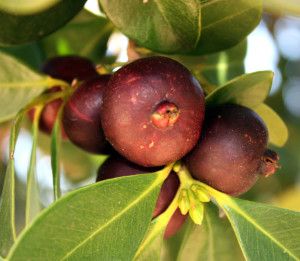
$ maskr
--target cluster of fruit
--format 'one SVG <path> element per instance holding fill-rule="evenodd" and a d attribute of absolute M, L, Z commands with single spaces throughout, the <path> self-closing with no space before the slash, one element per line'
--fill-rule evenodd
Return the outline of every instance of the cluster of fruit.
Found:
<path fill-rule="evenodd" d="M 43 68 L 44 73 L 70 83 L 75 79 L 80 83 L 64 105 L 62 120 L 63 126 L 62 130 L 63 136 L 81 148 L 92 153 L 108 153 L 112 155 L 99 169 L 97 181 L 123 176 L 153 172 L 158 170 L 163 166 L 181 159 L 194 178 L 203 182 L 222 192 L 236 196 L 248 191 L 260 176 L 268 176 L 274 173 L 278 166 L 278 155 L 267 148 L 268 136 L 266 126 L 258 115 L 253 111 L 240 105 L 226 104 L 216 107 L 205 112 L 205 97 L 199 83 L 183 65 L 169 58 L 163 57 L 152 57 L 140 59 L 124 66 L 112 75 L 104 75 L 98 74 L 93 63 L 83 58 L 70 56 L 53 58 Z M 172 172 L 164 182 L 153 215 L 153 219 L 165 211 L 175 195 L 180 183 L 177 174 Z M 39 123 L 41 130 L 50 133 L 53 127 L 59 109 L 63 102 L 60 98 L 45 105 Z M 165 238 L 173 235 L 183 223 L 186 217 L 178 209 L 170 220 L 165 233 Z M 55 92 L 62 91 L 58 85 L 47 92 Z"/>

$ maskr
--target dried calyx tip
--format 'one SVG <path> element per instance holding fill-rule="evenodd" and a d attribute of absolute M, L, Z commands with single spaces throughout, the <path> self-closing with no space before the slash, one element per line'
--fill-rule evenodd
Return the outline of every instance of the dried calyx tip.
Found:
<path fill-rule="evenodd" d="M 264 176 L 264 177 L 268 177 L 274 174 L 279 167 L 280 169 L 280 166 L 278 162 L 279 160 L 279 155 L 275 152 L 269 149 L 267 149 L 262 157 L 262 163 L 260 169 L 260 174 Z"/>

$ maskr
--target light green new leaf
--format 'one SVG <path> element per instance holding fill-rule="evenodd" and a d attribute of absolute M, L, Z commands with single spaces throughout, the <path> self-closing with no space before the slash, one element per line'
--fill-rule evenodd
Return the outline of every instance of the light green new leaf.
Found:
<path fill-rule="evenodd" d="M 3 188 L 0 200 L 0 229 L 1 233 L 0 240 L 0 254 L 5 257 L 13 244 L 16 238 L 15 217 L 15 179 L 14 158 L 14 154 L 17 138 L 20 128 L 20 124 L 23 117 L 23 113 L 19 113 L 15 119 L 12 126 L 11 131 L 10 137 L 9 160 L 7 166 L 4 182 Z"/>
<path fill-rule="evenodd" d="M 68 0 L 61 1 L 55 0 L 46 0 L 24 1 L 0 0 L 0 22 L 2 26 L 0 32 L 0 43 L 7 45 L 19 44 L 31 42 L 51 33 L 66 23 L 81 10 L 87 0 L 76 0 L 78 1 Z"/>
<path fill-rule="evenodd" d="M 300 9 L 299 0 L 265 0 L 263 1 L 264 7 L 268 12 L 276 13 L 274 14 L 281 15 L 289 15 L 300 16 Z"/>
<path fill-rule="evenodd" d="M 221 261 L 243 260 L 243 256 L 230 224 L 226 218 L 227 217 L 219 218 L 219 209 L 211 204 L 205 204 L 205 213 L 202 225 L 197 225 L 190 221 L 189 220 L 188 226 L 178 248 L 178 255 L 176 259 L 178 261 L 183 261 L 187 260 L 192 261 L 205 260 L 214 261 L 223 260 Z"/>
<path fill-rule="evenodd" d="M 32 259 L 41 260 L 90 260 L 94 259 L 101 260 L 132 260 L 134 255 L 146 232 L 151 220 L 152 213 L 160 188 L 161 184 L 173 166 L 169 166 L 160 172 L 119 178 L 108 180 L 79 189 L 58 200 L 51 206 L 44 211 L 28 230 L 23 233 L 9 255 L 9 260 L 28 260 Z"/>
<path fill-rule="evenodd" d="M 160 215 L 152 221 L 147 233 L 144 238 L 137 251 L 135 255 L 135 260 L 139 260 L 141 261 L 146 260 L 151 261 L 151 260 L 155 261 L 160 259 L 162 246 L 163 246 L 163 240 L 165 229 L 172 218 L 175 212 L 178 207 L 178 202 L 179 192 L 178 190 L 175 196 L 167 209 Z"/>
<path fill-rule="evenodd" d="M 209 107 L 213 107 L 221 104 L 230 103 L 242 105 L 248 107 L 253 108 L 262 103 L 267 97 L 269 93 L 272 84 L 273 76 L 273 72 L 269 71 L 260 71 L 254 73 L 246 74 L 235 78 L 226 84 L 220 87 L 214 91 L 209 94 L 206 98 L 206 105 Z"/>
<path fill-rule="evenodd" d="M 60 186 L 60 152 L 61 132 L 60 123 L 62 110 L 63 106 L 61 106 L 60 110 L 56 119 L 54 127 L 52 131 L 51 142 L 51 164 L 53 180 L 53 188 L 54 200 L 56 200 L 60 197 L 61 193 Z"/>
<path fill-rule="evenodd" d="M 247 260 L 272 260 L 276 261 L 295 260 L 300 260 L 300 250 L 299 246 L 300 238 L 300 212 L 297 212 L 268 205 L 234 198 L 217 191 L 203 184 L 203 185 L 215 199 L 227 216 L 234 230 L 244 255 Z"/>
<path fill-rule="evenodd" d="M 201 31 L 201 5 L 199 0 L 143 0 L 134 0 L 130 1 L 118 0 L 99 0 L 103 10 L 112 22 L 118 29 L 131 38 L 139 45 L 158 52 L 167 53 L 185 53 L 194 49 L 198 43 Z"/>
<path fill-rule="evenodd" d="M 269 142 L 274 145 L 278 147 L 283 147 L 287 141 L 289 136 L 287 127 L 284 122 L 276 112 L 271 108 L 265 104 L 261 104 L 254 108 L 254 111 L 260 115 L 266 125 L 268 129 L 269 137 Z"/>
<path fill-rule="evenodd" d="M 39 125 L 39 121 L 42 109 L 42 107 L 39 107 L 35 109 L 33 125 L 32 126 L 32 138 L 33 140 L 31 152 L 30 162 L 27 175 L 26 196 L 25 222 L 25 225 L 28 226 L 38 214 L 39 213 L 41 209 L 39 197 L 39 193 L 36 172 L 36 155 L 38 135 Z"/>
<path fill-rule="evenodd" d="M 262 0 L 208 0 L 197 0 L 201 2 L 202 22 L 201 38 L 193 54 L 205 54 L 220 51 L 231 47 L 237 44 L 246 38 L 246 36 L 260 23 L 262 12 Z"/>
<path fill-rule="evenodd" d="M 39 74 L 33 71 L 15 59 L 5 54 L 0 52 L 0 98 L 1 102 L 0 109 L 0 122 L 5 121 L 14 117 L 18 111 L 19 111 L 26 105 L 36 97 L 43 92 L 48 84 L 48 77 Z"/>
<path fill-rule="evenodd" d="M 161 253 L 161 249 L 163 244 L 163 240 L 164 230 L 160 230 L 158 234 L 155 235 L 155 236 L 147 245 L 143 250 L 144 251 L 140 252 L 138 256 L 136 256 L 134 260 L 137 261 L 145 261 L 143 260 L 151 261 L 155 261 L 160 260 Z"/>
<path fill-rule="evenodd" d="M 45 38 L 40 42 L 48 58 L 59 55 L 78 55 L 90 58 L 90 59 L 97 63 L 102 57 L 105 54 L 107 41 L 113 29 L 113 25 L 106 19 L 102 17 L 96 16 L 87 11 L 82 10 L 76 17 L 65 26 L 58 30 L 54 33 Z M 79 35 L 81 39 L 84 39 L 84 44 L 81 43 L 83 42 L 78 40 Z"/>

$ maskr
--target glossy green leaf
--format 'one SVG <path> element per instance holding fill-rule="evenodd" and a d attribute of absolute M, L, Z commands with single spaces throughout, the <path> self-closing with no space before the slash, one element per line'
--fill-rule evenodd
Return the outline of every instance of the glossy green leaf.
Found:
<path fill-rule="evenodd" d="M 59 111 L 58 116 L 56 119 L 52 132 L 51 141 L 51 164 L 53 179 L 53 190 L 54 200 L 56 200 L 60 197 L 61 193 L 60 186 L 60 151 L 61 133 L 60 122 L 61 118 L 61 114 L 63 106 L 62 106 Z"/>
<path fill-rule="evenodd" d="M 46 86 L 49 84 L 48 77 L 43 76 L 30 69 L 26 66 L 21 63 L 17 60 L 3 53 L 0 53 L 0 100 L 1 98 L 0 123 L 14 117 L 16 113 L 31 101 L 45 90 Z"/>
<path fill-rule="evenodd" d="M 220 260 L 224 261 L 239 260 L 244 260 L 243 255 L 234 234 L 226 217 L 220 218 L 218 208 L 210 204 L 205 204 L 205 213 L 202 225 L 197 225 L 189 220 L 187 227 L 185 231 L 184 235 L 177 246 L 178 247 L 176 261 L 183 261 L 187 260 L 192 261 L 205 260 L 216 261 Z"/>
<path fill-rule="evenodd" d="M 26 43 L 42 38 L 42 37 L 51 33 L 66 23 L 80 11 L 87 0 L 76 0 L 78 1 L 69 0 L 59 1 L 55 0 L 41 1 L 43 0 L 33 1 L 27 1 L 26 4 L 19 1 L 3 0 L 0 3 L 0 20 L 2 25 L 0 32 L 0 43 L 7 45 Z M 44 4 L 41 8 L 40 3 Z M 32 6 L 38 7 L 36 9 Z"/>
<path fill-rule="evenodd" d="M 254 108 L 254 111 L 260 115 L 266 125 L 268 129 L 269 137 L 269 142 L 274 145 L 278 147 L 280 147 L 284 146 L 287 141 L 289 136 L 287 127 L 284 122 L 276 112 L 271 108 L 265 104 L 261 104 Z"/>
<path fill-rule="evenodd" d="M 171 171 L 172 165 L 158 172 L 149 174 L 130 176 L 108 180 L 79 189 L 56 201 L 53 205 L 46 209 L 32 225 L 31 227 L 22 234 L 9 255 L 9 260 L 27 260 L 31 259 L 54 260 L 90 260 L 96 257 L 99 260 L 131 260 L 144 236 L 150 223 L 153 209 L 162 183 L 166 176 Z"/>
<path fill-rule="evenodd" d="M 269 93 L 272 84 L 273 76 L 273 72 L 269 71 L 262 71 L 243 75 L 235 78 L 226 84 L 220 87 L 214 91 L 209 94 L 206 98 L 206 106 L 211 107 L 218 105 L 228 103 L 239 104 L 248 107 L 252 108 L 262 103 L 267 97 Z"/>
<path fill-rule="evenodd" d="M 36 155 L 38 135 L 39 125 L 39 121 L 42 108 L 43 107 L 39 107 L 35 109 L 34 119 L 32 127 L 32 137 L 33 141 L 32 145 L 30 161 L 27 175 L 26 196 L 25 222 L 26 226 L 28 226 L 39 213 L 41 211 L 41 207 L 39 197 L 39 193 L 37 180 L 36 173 Z"/>
<path fill-rule="evenodd" d="M 96 62 L 100 60 L 105 53 L 106 49 L 106 45 L 109 37 L 113 29 L 113 25 L 105 18 L 96 16 L 84 10 L 82 10 L 72 21 L 65 26 L 55 32 L 42 40 L 41 43 L 48 57 L 51 57 L 59 55 L 78 55 L 82 56 L 87 57 Z M 79 39 L 84 39 L 84 44 Z"/>
<path fill-rule="evenodd" d="M 283 209 L 269 205 L 234 198 L 208 187 L 209 186 L 204 185 L 224 211 L 228 218 L 234 230 L 244 255 L 247 260 L 276 260 L 280 261 L 289 260 L 300 260 L 300 250 L 299 246 L 300 238 L 300 212 Z"/>
<path fill-rule="evenodd" d="M 200 37 L 201 27 L 201 9 L 199 0 L 143 0 L 134 0 L 130 1 L 116 0 L 99 0 L 104 11 L 113 24 L 125 34 L 136 41 L 137 44 L 155 51 L 166 53 L 188 52 L 193 50 L 198 43 Z"/>
<path fill-rule="evenodd" d="M 20 128 L 20 124 L 23 117 L 23 113 L 19 113 L 15 119 L 11 128 L 10 138 L 9 159 L 7 166 L 4 182 L 4 184 L 0 200 L 0 229 L 1 233 L 0 240 L 0 255 L 5 257 L 13 244 L 16 238 L 15 217 L 15 179 L 14 158 L 14 154 L 17 138 Z"/>
<path fill-rule="evenodd" d="M 261 19 L 262 11 L 262 0 L 238 0 L 240 1 L 232 0 L 198 0 L 201 2 L 202 20 L 202 28 L 200 40 L 193 54 L 205 54 L 220 51 L 231 47 L 237 44 L 246 38 L 247 35 L 257 26 Z"/>

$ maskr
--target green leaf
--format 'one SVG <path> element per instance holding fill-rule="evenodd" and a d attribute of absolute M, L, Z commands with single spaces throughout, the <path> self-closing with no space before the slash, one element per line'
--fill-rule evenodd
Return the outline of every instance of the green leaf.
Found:
<path fill-rule="evenodd" d="M 258 72 L 247 74 L 237 77 L 209 94 L 206 98 L 206 105 L 209 107 L 217 106 L 218 105 L 228 103 L 239 104 L 248 107 L 253 108 L 262 103 L 267 97 L 269 93 L 272 84 L 273 76 L 273 72 L 269 71 L 262 71 Z"/>
<path fill-rule="evenodd" d="M 161 254 L 161 250 L 163 243 L 163 238 L 165 229 L 167 226 L 178 206 L 179 191 L 178 190 L 175 196 L 167 209 L 160 215 L 152 221 L 147 233 L 139 247 L 135 255 L 134 260 L 146 260 L 150 261 L 151 260 L 155 261 L 160 259 Z"/>
<path fill-rule="evenodd" d="M 39 125 L 39 121 L 41 113 L 42 107 L 36 107 L 34 115 L 34 119 L 32 127 L 32 138 L 33 140 L 31 152 L 30 162 L 27 175 L 26 196 L 25 222 L 26 226 L 28 226 L 39 213 L 41 210 L 40 202 L 39 197 L 39 193 L 36 174 L 36 151 L 38 135 Z"/>
<path fill-rule="evenodd" d="M 300 239 L 300 235 L 299 231 L 300 227 L 300 212 L 293 211 L 255 202 L 252 202 L 235 198 L 229 196 L 204 185 L 224 211 L 228 218 L 234 230 L 244 255 L 247 260 L 300 260 L 300 250 L 299 245 Z"/>
<path fill-rule="evenodd" d="M 287 15 L 300 16 L 300 10 L 299 1 L 297 0 L 265 0 L 263 1 L 264 7 L 268 12 L 276 13 L 274 14 L 281 15 Z"/>
<path fill-rule="evenodd" d="M 31 259 L 44 260 L 90 260 L 97 257 L 97 260 L 132 260 L 135 253 L 146 232 L 151 220 L 152 213 L 162 183 L 170 171 L 173 166 L 169 166 L 161 171 L 152 174 L 130 176 L 108 180 L 79 189 L 56 201 L 53 205 L 46 209 L 32 225 L 31 227 L 22 234 L 9 255 L 11 261 L 20 259 L 27 260 Z"/>
<path fill-rule="evenodd" d="M 0 48 L 0 52 L 4 52 L 14 57 L 23 63 L 30 66 L 32 68 L 40 68 L 45 59 L 43 51 L 39 43 L 34 42 L 34 43 L 27 44 L 15 46 L 1 47 Z"/>
<path fill-rule="evenodd" d="M 201 30 L 201 9 L 199 0 L 143 0 L 126 1 L 120 0 L 99 0 L 101 6 L 106 14 L 116 27 L 131 38 L 135 40 L 138 45 L 148 48 L 152 50 L 164 53 L 185 53 L 193 50 L 198 43 Z"/>
<path fill-rule="evenodd" d="M 11 128 L 10 141 L 9 155 L 9 160 L 7 166 L 4 182 L 4 184 L 0 200 L 0 229 L 1 233 L 0 240 L 0 254 L 5 257 L 13 244 L 16 238 L 15 217 L 15 179 L 14 158 L 14 154 L 16 143 L 17 138 L 20 128 L 20 124 L 23 118 L 23 114 L 21 111 L 16 117 Z"/>
<path fill-rule="evenodd" d="M 224 261 L 239 260 L 243 260 L 243 256 L 230 224 L 226 218 L 219 218 L 219 209 L 211 204 L 205 204 L 205 213 L 202 225 L 197 225 L 189 220 L 185 233 L 177 247 L 178 247 L 177 261 L 183 261 L 187 260 L 191 261 L 206 260 L 220 260 Z"/>
<path fill-rule="evenodd" d="M 17 112 L 25 106 L 36 97 L 42 93 L 49 84 L 48 77 L 43 76 L 33 71 L 15 59 L 3 53 L 0 53 L 0 95 L 1 103 L 0 118 L 0 122 L 2 122 L 12 118 L 16 115 Z"/>
<path fill-rule="evenodd" d="M 160 230 L 155 236 L 147 245 L 143 250 L 134 260 L 137 261 L 145 261 L 143 260 L 151 261 L 155 261 L 160 260 L 162 244 L 163 244 L 163 240 L 164 230 Z M 151 228 L 150 226 L 150 232 L 151 230 L 152 226 Z"/>
<path fill-rule="evenodd" d="M 262 0 L 244 0 L 240 1 L 232 0 L 199 0 L 202 4 L 201 8 L 202 16 L 202 28 L 200 40 L 193 54 L 205 54 L 220 51 L 231 47 L 237 44 L 246 38 L 247 35 L 257 26 L 261 19 L 262 11 Z"/>
<path fill-rule="evenodd" d="M 87 57 L 97 63 L 100 59 L 105 53 L 108 39 L 113 29 L 113 25 L 106 19 L 102 17 L 96 16 L 84 10 L 82 10 L 71 22 L 54 33 L 43 39 L 41 43 L 48 57 L 51 57 L 61 55 L 77 55 Z M 84 40 L 84 45 L 81 40 L 79 42 L 79 37 Z"/>
<path fill-rule="evenodd" d="M 54 200 L 56 200 L 61 196 L 60 183 L 60 152 L 61 132 L 60 123 L 63 106 L 61 106 L 61 107 L 55 122 L 54 127 L 52 131 L 51 142 L 51 164 L 53 179 L 53 186 Z"/>
<path fill-rule="evenodd" d="M 79 0 L 75 1 L 71 0 L 57 1 L 58 0 L 38 1 L 27 1 L 23 3 L 19 1 L 3 0 L 0 3 L 0 23 L 3 25 L 0 32 L 0 43 L 7 45 L 26 43 L 42 38 L 42 37 L 51 33 L 66 23 L 81 10 L 87 0 Z"/>
<path fill-rule="evenodd" d="M 266 125 L 268 129 L 269 137 L 269 142 L 274 145 L 278 147 L 283 147 L 287 141 L 289 136 L 287 127 L 284 122 L 276 112 L 271 108 L 265 104 L 261 104 L 254 108 L 254 111 L 260 115 Z"/>
<path fill-rule="evenodd" d="M 211 85 L 220 86 L 225 84 L 230 80 L 236 77 L 245 73 L 244 60 L 246 55 L 247 47 L 247 41 L 242 41 L 241 43 L 228 50 L 214 54 L 202 56 L 198 58 L 198 64 L 193 67 L 193 72 L 200 82 L 208 83 Z"/>

